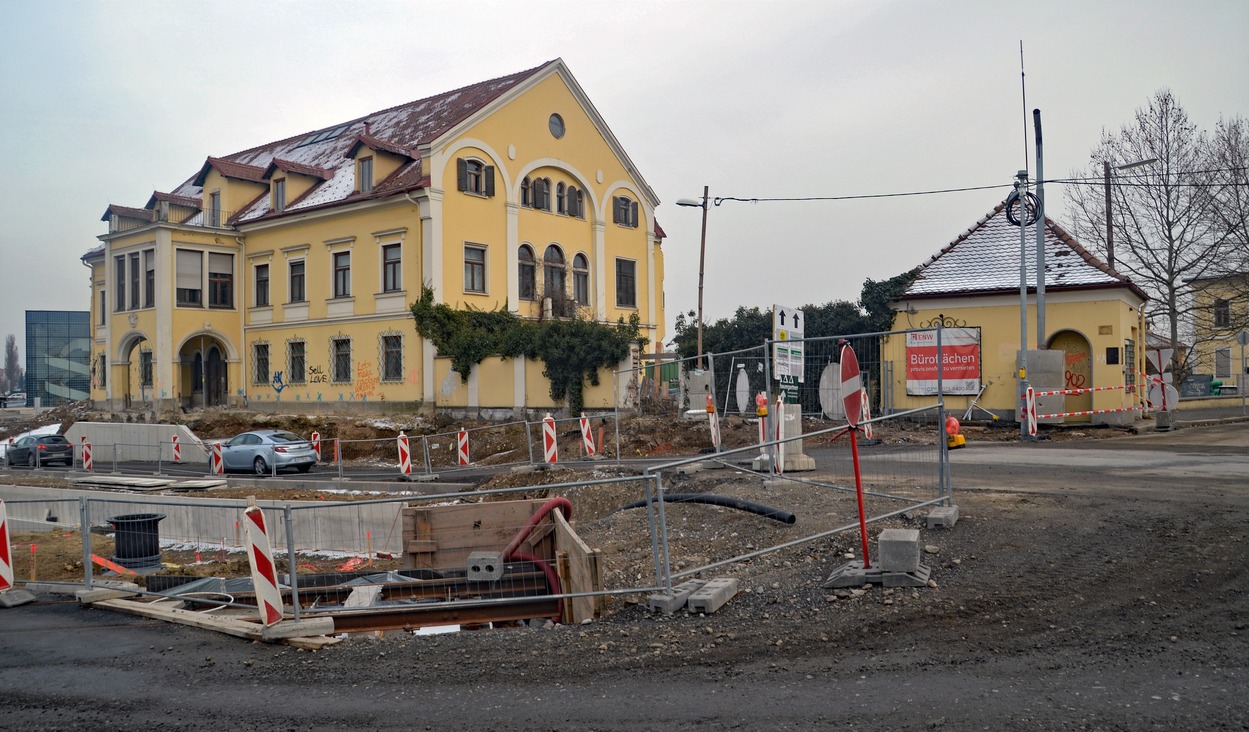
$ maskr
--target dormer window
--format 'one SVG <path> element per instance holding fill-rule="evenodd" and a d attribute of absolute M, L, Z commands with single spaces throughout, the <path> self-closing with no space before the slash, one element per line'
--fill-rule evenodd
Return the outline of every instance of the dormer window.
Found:
<path fill-rule="evenodd" d="M 458 190 L 479 196 L 490 197 L 494 196 L 494 166 L 489 166 L 478 160 L 459 158 L 457 164 Z"/>
<path fill-rule="evenodd" d="M 284 211 L 286 203 L 286 183 L 285 179 L 274 179 L 272 182 L 272 209 L 276 212 L 280 213 Z"/>
<path fill-rule="evenodd" d="M 206 212 L 207 224 L 211 227 L 219 227 L 221 222 L 221 196 L 220 191 L 212 191 L 209 195 L 209 200 L 208 211 Z"/>
<path fill-rule="evenodd" d="M 358 161 L 358 189 L 360 193 L 370 193 L 373 189 L 373 158 L 363 158 Z"/>

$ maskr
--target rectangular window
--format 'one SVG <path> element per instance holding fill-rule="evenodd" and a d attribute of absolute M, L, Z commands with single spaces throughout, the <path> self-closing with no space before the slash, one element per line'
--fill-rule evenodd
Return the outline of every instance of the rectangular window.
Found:
<path fill-rule="evenodd" d="M 464 251 L 464 292 L 485 293 L 485 260 L 486 250 L 481 247 L 466 245 Z"/>
<path fill-rule="evenodd" d="M 254 384 L 267 384 L 270 379 L 269 345 L 265 343 L 258 343 L 253 345 Z"/>
<path fill-rule="evenodd" d="M 219 227 L 221 222 L 221 196 L 219 191 L 212 191 L 209 196 L 209 208 L 207 212 L 207 222 L 210 227 Z"/>
<path fill-rule="evenodd" d="M 306 382 L 305 369 L 305 343 L 302 341 L 293 341 L 288 343 L 287 348 L 287 366 L 286 381 L 290 384 L 302 384 Z"/>
<path fill-rule="evenodd" d="M 277 179 L 272 181 L 272 206 L 273 210 L 279 213 L 283 212 L 285 208 L 286 202 L 285 179 Z"/>
<path fill-rule="evenodd" d="M 575 269 L 573 277 L 574 300 L 581 306 L 587 306 L 589 303 L 589 294 L 588 271 Z"/>
<path fill-rule="evenodd" d="M 269 292 L 269 264 L 261 264 L 255 266 L 255 304 L 258 308 L 270 305 Z"/>
<path fill-rule="evenodd" d="M 632 308 L 636 307 L 636 263 L 630 260 L 622 259 L 616 259 L 616 303 L 618 307 L 625 307 Z"/>
<path fill-rule="evenodd" d="M 138 253 L 133 253 L 128 256 L 129 262 L 129 283 L 130 295 L 129 308 L 133 310 L 139 308 L 141 300 L 140 285 L 140 262 Z"/>
<path fill-rule="evenodd" d="M 119 312 L 126 310 L 126 257 L 123 255 L 115 257 L 115 271 L 116 299 L 115 310 Z"/>
<path fill-rule="evenodd" d="M 333 366 L 333 383 L 349 383 L 351 379 L 351 340 L 346 338 L 331 339 Z"/>
<path fill-rule="evenodd" d="M 1214 350 L 1214 378 L 1219 379 L 1226 379 L 1232 377 L 1231 366 L 1231 348 L 1219 348 Z"/>
<path fill-rule="evenodd" d="M 106 325 L 107 301 L 107 295 L 105 290 L 101 289 L 99 293 L 99 302 L 98 325 Z"/>
<path fill-rule="evenodd" d="M 400 244 L 393 244 L 382 247 L 383 285 L 383 292 L 393 292 L 402 290 L 401 261 L 402 250 Z"/>
<path fill-rule="evenodd" d="M 209 253 L 209 273 L 210 307 L 219 308 L 233 308 L 233 303 L 232 289 L 233 285 L 233 255 L 227 254 Z"/>
<path fill-rule="evenodd" d="M 359 183 L 358 188 L 361 193 L 367 193 L 373 190 L 373 158 L 364 158 L 359 161 Z"/>
<path fill-rule="evenodd" d="M 351 296 L 351 257 L 350 252 L 333 253 L 333 298 L 343 298 Z"/>
<path fill-rule="evenodd" d="M 105 354 L 99 354 L 97 361 L 97 379 L 99 387 L 102 389 L 107 387 L 107 362 Z"/>
<path fill-rule="evenodd" d="M 140 376 L 141 386 L 150 388 L 153 384 L 153 370 L 152 351 L 140 351 Z"/>
<path fill-rule="evenodd" d="M 305 284 L 305 264 L 304 260 L 296 260 L 289 263 L 289 302 L 293 303 L 304 302 L 306 299 Z"/>
<path fill-rule="evenodd" d="M 184 250 L 176 250 L 176 297 L 178 305 L 202 307 L 202 253 L 198 251 Z"/>
<path fill-rule="evenodd" d="M 383 358 L 382 369 L 382 381 L 403 381 L 402 336 L 398 335 L 382 335 L 382 354 Z"/>
<path fill-rule="evenodd" d="M 613 198 L 613 222 L 625 226 L 634 227 L 638 227 L 638 203 L 625 196 L 618 196 Z"/>
<path fill-rule="evenodd" d="M 1231 324 L 1231 316 L 1230 301 L 1226 299 L 1216 299 L 1213 306 L 1214 318 L 1214 327 L 1229 327 Z"/>
<path fill-rule="evenodd" d="M 154 250 L 146 250 L 143 252 L 144 266 L 144 308 L 151 308 L 155 306 L 155 254 Z"/>

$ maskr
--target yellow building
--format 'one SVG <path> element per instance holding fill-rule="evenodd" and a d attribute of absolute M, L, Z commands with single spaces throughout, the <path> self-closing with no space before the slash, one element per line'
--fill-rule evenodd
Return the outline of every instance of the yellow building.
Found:
<path fill-rule="evenodd" d="M 1238 339 L 1239 334 L 1249 330 L 1249 274 L 1236 274 L 1193 279 L 1188 281 L 1194 297 L 1194 344 L 1190 355 L 1189 372 L 1196 375 L 1209 375 L 1212 381 L 1222 382 L 1218 389 L 1219 394 L 1238 393 L 1248 385 L 1241 361 L 1242 349 Z"/>
<path fill-rule="evenodd" d="M 894 303 L 894 330 L 943 328 L 943 360 L 956 356 L 962 368 L 943 372 L 947 409 L 962 414 L 983 387 L 978 405 L 1013 420 L 1018 400 L 1017 357 L 1021 346 L 1020 229 L 1009 222 L 1001 204 L 925 263 L 905 294 Z M 1137 382 L 1137 368 L 1144 364 L 1142 308 L 1148 297 L 1141 289 L 1092 255 L 1062 228 L 1047 218 L 1044 223 L 1045 259 L 1045 338 L 1039 347 L 1064 354 L 1047 388 L 1133 387 Z M 891 395 L 892 409 L 909 409 L 932 403 L 935 371 L 924 373 L 924 334 L 908 336 L 891 336 L 884 346 L 883 360 L 898 365 L 886 376 L 885 393 Z M 1064 412 L 1123 409 L 1138 404 L 1131 388 L 1066 395 L 1061 407 Z M 1035 229 L 1030 225 L 1026 232 L 1028 349 L 1037 349 Z M 1125 412 L 1065 417 L 1066 422 L 1116 423 L 1125 419 Z"/>
<path fill-rule="evenodd" d="M 540 361 L 486 359 L 464 382 L 416 331 L 409 307 L 427 284 L 438 301 L 460 308 L 508 309 L 525 318 L 580 316 L 609 324 L 638 314 L 644 339 L 664 340 L 662 231 L 654 220 L 657 198 L 561 59 L 540 66 L 220 157 L 208 157 L 198 171 L 170 192 L 155 192 L 143 208 L 108 206 L 103 244 L 82 257 L 91 270 L 94 335 L 92 401 L 115 409 L 138 406 L 162 409 L 224 404 L 312 412 L 326 403 L 372 409 L 454 408 L 485 412 L 554 409 Z M 586 387 L 587 408 L 613 404 L 613 379 L 604 373 L 599 387 Z"/>

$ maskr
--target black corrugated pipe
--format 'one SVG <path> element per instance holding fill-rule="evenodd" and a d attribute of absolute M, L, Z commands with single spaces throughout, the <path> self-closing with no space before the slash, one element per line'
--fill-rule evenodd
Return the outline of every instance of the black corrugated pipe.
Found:
<path fill-rule="evenodd" d="M 684 493 L 686 494 L 667 494 L 663 496 L 664 502 L 675 503 L 700 503 L 735 509 L 749 512 L 787 524 L 794 524 L 796 520 L 795 514 L 748 501 L 711 494 L 706 494 Z M 623 506 L 616 511 L 622 511 L 647 505 L 647 499 L 642 499 Z"/>

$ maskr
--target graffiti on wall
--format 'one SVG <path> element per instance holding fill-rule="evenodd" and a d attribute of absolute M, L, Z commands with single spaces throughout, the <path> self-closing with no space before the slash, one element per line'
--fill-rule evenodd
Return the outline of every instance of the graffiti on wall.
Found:
<path fill-rule="evenodd" d="M 1088 354 L 1084 352 L 1066 353 L 1065 362 L 1065 389 L 1077 389 L 1084 388 L 1088 380 L 1089 372 Z"/>
<path fill-rule="evenodd" d="M 329 383 L 329 377 L 321 367 L 313 365 L 309 367 L 309 372 L 308 383 Z"/>
<path fill-rule="evenodd" d="M 366 361 L 360 361 L 357 366 L 355 397 L 366 401 L 370 396 L 375 397 L 379 394 L 377 390 L 379 384 L 377 376 L 374 371 L 370 362 Z"/>

